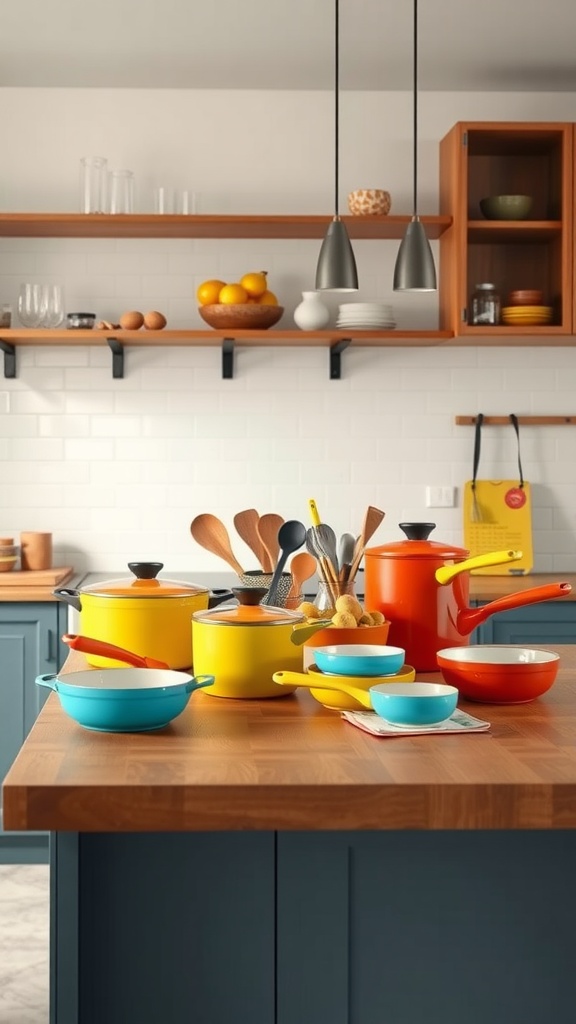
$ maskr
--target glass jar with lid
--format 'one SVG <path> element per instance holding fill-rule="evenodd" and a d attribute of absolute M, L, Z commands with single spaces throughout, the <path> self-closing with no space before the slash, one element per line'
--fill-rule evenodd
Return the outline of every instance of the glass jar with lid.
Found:
<path fill-rule="evenodd" d="M 500 323 L 501 299 L 496 287 L 493 283 L 484 282 L 476 284 L 472 298 L 471 321 L 472 325 L 493 326 Z"/>

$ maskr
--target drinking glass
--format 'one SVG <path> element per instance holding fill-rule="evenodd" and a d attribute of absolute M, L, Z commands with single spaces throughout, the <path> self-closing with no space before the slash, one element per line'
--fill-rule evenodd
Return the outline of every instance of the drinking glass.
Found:
<path fill-rule="evenodd" d="M 27 282 L 20 285 L 18 301 L 18 314 L 20 321 L 24 327 L 32 328 L 40 326 L 43 317 L 42 300 L 42 290 L 40 285 Z"/>
<path fill-rule="evenodd" d="M 82 157 L 80 163 L 80 209 L 82 213 L 104 213 L 106 209 L 107 189 L 107 159 L 102 157 Z"/>
<path fill-rule="evenodd" d="M 132 171 L 128 170 L 115 170 L 110 173 L 110 214 L 129 214 L 133 212 L 134 200 L 134 176 Z"/>
<path fill-rule="evenodd" d="M 65 315 L 63 292 L 61 285 L 55 284 L 47 284 L 42 286 L 42 291 L 41 306 L 44 312 L 43 321 L 42 325 L 49 328 L 55 328 L 59 326 L 63 323 Z"/>

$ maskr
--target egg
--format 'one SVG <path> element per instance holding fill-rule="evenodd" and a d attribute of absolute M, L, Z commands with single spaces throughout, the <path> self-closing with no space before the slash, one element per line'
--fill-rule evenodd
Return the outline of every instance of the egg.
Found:
<path fill-rule="evenodd" d="M 166 325 L 167 321 L 165 316 L 161 312 L 155 311 L 150 311 L 144 314 L 144 328 L 151 330 L 162 330 Z"/>
<path fill-rule="evenodd" d="M 120 325 L 123 330 L 138 330 L 144 324 L 144 318 L 141 312 L 137 311 L 127 311 L 120 316 Z"/>

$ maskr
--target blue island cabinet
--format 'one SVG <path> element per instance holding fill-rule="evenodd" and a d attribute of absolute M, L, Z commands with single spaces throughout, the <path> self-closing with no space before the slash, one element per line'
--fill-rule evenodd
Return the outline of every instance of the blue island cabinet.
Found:
<path fill-rule="evenodd" d="M 62 604 L 50 602 L 0 602 L 0 781 L 4 778 L 20 749 L 50 691 L 35 686 L 36 675 L 56 672 L 64 660 L 60 638 L 66 630 L 66 609 Z M 48 860 L 48 833 L 30 832 L 4 832 L 0 818 L 0 863 L 40 863 Z"/>
<path fill-rule="evenodd" d="M 564 644 L 576 644 L 576 601 L 563 600 L 543 602 L 498 613 L 488 618 L 475 632 L 471 638 L 470 643 L 493 644 L 518 644 L 526 646 Z M 484 602 L 473 602 L 473 607 L 481 607 Z"/>
<path fill-rule="evenodd" d="M 399 1024 L 561 1024 L 575 1020 L 576 976 L 574 969 L 576 831 L 407 831 L 352 832 L 56 833 L 52 847 L 52 945 L 51 1024 Z"/>

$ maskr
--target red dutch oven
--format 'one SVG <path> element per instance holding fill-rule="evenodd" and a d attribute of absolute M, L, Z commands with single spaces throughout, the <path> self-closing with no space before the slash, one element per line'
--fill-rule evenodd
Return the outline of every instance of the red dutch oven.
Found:
<path fill-rule="evenodd" d="M 438 667 L 436 655 L 442 648 L 467 645 L 474 629 L 495 613 L 566 596 L 571 592 L 571 585 L 566 582 L 545 585 L 502 597 L 478 608 L 469 608 L 469 570 L 514 561 L 522 556 L 519 551 L 502 551 L 469 558 L 469 551 L 464 548 L 427 540 L 435 525 L 431 523 L 401 523 L 400 527 L 408 539 L 366 549 L 364 558 L 365 607 L 380 610 L 391 623 L 389 642 L 406 650 L 406 661 L 420 671 L 436 671 Z"/>

